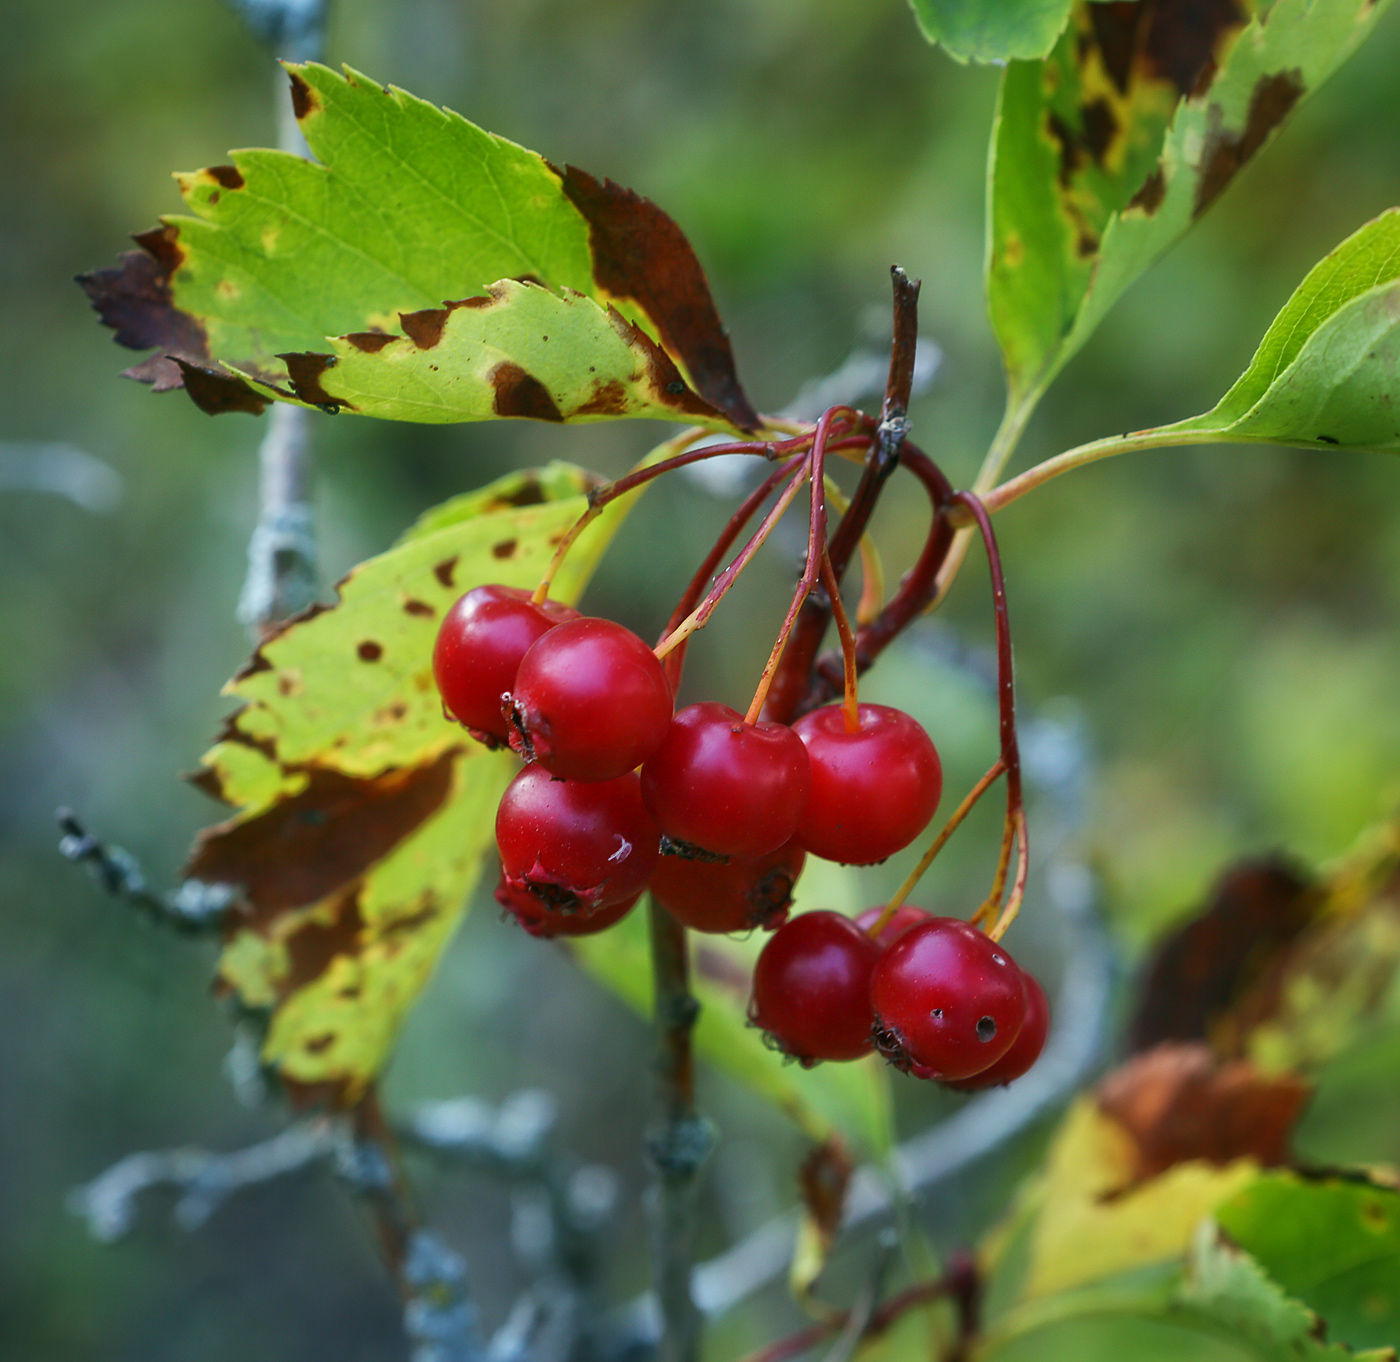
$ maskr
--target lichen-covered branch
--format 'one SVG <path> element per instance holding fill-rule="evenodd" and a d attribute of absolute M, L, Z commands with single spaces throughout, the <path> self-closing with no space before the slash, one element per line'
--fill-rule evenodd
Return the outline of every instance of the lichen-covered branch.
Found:
<path fill-rule="evenodd" d="M 130 902 L 161 923 L 192 935 L 219 931 L 237 895 L 234 886 L 192 879 L 184 881 L 174 892 L 162 893 L 152 890 L 137 859 L 122 848 L 105 844 L 89 833 L 72 811 L 62 807 L 55 814 L 62 834 L 59 844 L 59 854 L 76 863 L 86 865 L 98 884 L 108 893 Z"/>

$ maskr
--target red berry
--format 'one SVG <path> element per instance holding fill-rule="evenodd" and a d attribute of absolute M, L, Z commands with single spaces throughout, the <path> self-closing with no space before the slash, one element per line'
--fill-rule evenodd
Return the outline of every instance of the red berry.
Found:
<path fill-rule="evenodd" d="M 967 1079 L 950 1082 L 945 1085 L 961 1091 L 971 1091 L 1010 1083 L 1028 1071 L 1040 1056 L 1047 1038 L 1050 1016 L 1048 1000 L 1039 982 L 1027 971 L 1022 970 L 1026 1000 L 1026 1016 L 1021 1028 L 1008 1051 L 988 1068 Z"/>
<path fill-rule="evenodd" d="M 981 1073 L 1004 1056 L 1017 1037 L 1026 1017 L 1026 994 L 1022 973 L 1003 947 L 961 919 L 934 917 L 908 928 L 882 953 L 871 980 L 871 999 L 876 1019 L 876 1045 L 895 1066 L 918 1077 L 957 1081 Z"/>
<path fill-rule="evenodd" d="M 748 724 L 736 710 L 716 702 L 701 702 L 682 709 L 672 721 L 660 746 L 647 760 L 641 772 L 643 798 L 658 826 L 668 837 L 722 855 L 750 858 L 775 850 L 792 838 L 807 800 L 811 782 L 810 765 L 803 742 L 785 725 L 767 722 Z"/>
<path fill-rule="evenodd" d="M 529 893 L 545 907 L 558 912 L 589 914 L 636 896 L 654 872 L 660 836 L 641 802 L 638 777 L 632 772 L 606 782 L 579 782 L 557 779 L 538 766 L 530 766 L 518 774 L 504 793 L 497 811 L 496 834 L 504 885 L 514 893 Z"/>
<path fill-rule="evenodd" d="M 560 622 L 579 617 L 577 612 L 557 602 L 547 601 L 536 607 L 530 600 L 530 591 L 488 583 L 470 590 L 458 599 L 443 619 L 434 647 L 433 666 L 436 683 L 446 710 L 489 747 L 504 744 L 510 729 L 502 714 L 502 695 L 512 687 L 520 662 L 530 645 Z"/>
<path fill-rule="evenodd" d="M 757 927 L 773 930 L 785 920 L 792 901 L 791 892 L 805 861 L 805 852 L 792 841 L 761 857 L 719 863 L 673 855 L 661 855 L 649 886 L 654 897 L 670 914 L 687 927 L 707 933 L 745 932 Z"/>
<path fill-rule="evenodd" d="M 607 781 L 639 766 L 661 745 L 671 721 L 673 702 L 666 675 L 651 649 L 635 634 L 610 620 L 586 617 L 564 623 L 540 638 L 523 657 L 510 692 L 510 744 L 518 753 L 558 776 L 580 781 Z"/>
<path fill-rule="evenodd" d="M 793 728 L 807 747 L 812 773 L 811 793 L 796 836 L 809 852 L 830 860 L 854 864 L 872 864 L 883 860 L 912 842 L 929 823 L 941 796 L 942 774 L 938 754 L 924 729 L 905 712 L 882 705 L 860 704 L 858 730 L 848 734 L 841 705 L 830 705 L 812 711 L 797 721 Z"/>
<path fill-rule="evenodd" d="M 809 1067 L 820 1060 L 852 1060 L 870 1052 L 872 1045 L 871 975 L 881 950 L 849 917 L 823 909 L 794 917 L 778 929 L 766 944 L 755 965 L 749 1020 L 766 1031 L 772 1045 Z"/>
<path fill-rule="evenodd" d="M 878 945 L 885 948 L 906 930 L 917 923 L 928 920 L 932 915 L 925 910 L 906 903 L 896 910 L 894 914 L 875 939 Z M 884 906 L 876 906 L 860 913 L 855 920 L 858 926 L 867 933 L 884 911 Z"/>
<path fill-rule="evenodd" d="M 512 889 L 503 877 L 494 893 L 498 903 L 532 936 L 548 939 L 561 936 L 574 937 L 595 934 L 612 926 L 628 913 L 638 902 L 640 893 L 613 905 L 601 908 L 591 913 L 571 912 L 548 906 L 529 892 Z"/>

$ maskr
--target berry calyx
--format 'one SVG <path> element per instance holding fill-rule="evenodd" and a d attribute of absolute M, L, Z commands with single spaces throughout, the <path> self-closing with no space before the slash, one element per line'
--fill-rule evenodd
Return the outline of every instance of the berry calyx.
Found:
<path fill-rule="evenodd" d="M 508 914 L 529 934 L 538 938 L 575 937 L 596 934 L 614 925 L 632 909 L 640 899 L 640 892 L 616 904 L 587 913 L 566 911 L 546 904 L 529 892 L 512 889 L 503 876 L 494 894 L 503 911 L 503 917 Z"/>
<path fill-rule="evenodd" d="M 907 929 L 934 916 L 927 911 L 907 903 L 900 906 L 874 939 L 881 948 L 888 946 Z M 855 920 L 857 925 L 868 934 L 884 912 L 884 906 L 876 906 L 860 913 Z"/>
<path fill-rule="evenodd" d="M 658 749 L 648 758 L 641 771 L 643 799 L 659 828 L 670 838 L 722 855 L 751 858 L 771 852 L 791 839 L 806 804 L 811 784 L 810 763 L 802 740 L 787 726 L 769 722 L 750 724 L 734 709 L 714 701 L 689 705 L 674 716 Z"/>
<path fill-rule="evenodd" d="M 502 711 L 502 695 L 511 689 L 522 658 L 531 645 L 560 622 L 578 618 L 578 612 L 557 602 L 531 603 L 529 591 L 489 583 L 464 593 L 447 612 L 439 629 L 433 652 L 433 672 L 444 706 L 453 718 L 467 727 L 474 737 L 492 747 L 503 746 L 510 732 Z"/>
<path fill-rule="evenodd" d="M 1042 987 L 1032 974 L 1022 970 L 1026 1001 L 1026 1017 L 1009 1050 L 988 1068 L 967 1079 L 947 1082 L 945 1086 L 961 1091 L 972 1091 L 1007 1084 L 1022 1076 L 1035 1064 L 1043 1049 L 1048 1035 L 1050 1012 L 1048 1001 Z"/>
<path fill-rule="evenodd" d="M 580 782 L 557 779 L 538 766 L 529 766 L 517 775 L 502 797 L 496 816 L 496 838 L 502 864 L 503 885 L 514 894 L 527 894 L 555 913 L 588 915 L 638 895 L 654 871 L 660 837 L 641 801 L 638 778 L 631 772 L 607 782 Z"/>
<path fill-rule="evenodd" d="M 928 824 L 941 797 L 942 773 L 937 751 L 923 728 L 910 715 L 886 705 L 859 704 L 859 726 L 848 733 L 841 705 L 828 705 L 809 712 L 792 726 L 807 748 L 812 774 L 811 793 L 797 830 L 798 839 L 809 852 L 830 860 L 853 864 L 871 864 L 882 861 L 914 840 Z"/>
<path fill-rule="evenodd" d="M 760 857 L 716 862 L 673 855 L 661 855 L 648 887 L 658 903 L 684 926 L 705 933 L 745 932 L 756 928 L 775 929 L 786 919 L 792 900 L 792 890 L 805 861 L 805 852 L 792 841 Z"/>
<path fill-rule="evenodd" d="M 1025 1022 L 1027 1004 L 1023 974 L 1004 948 L 960 918 L 932 917 L 905 930 L 881 955 L 871 979 L 871 1000 L 875 1016 L 875 1044 L 893 1065 L 917 1077 L 956 1081 L 984 1072 L 1008 1052 Z"/>
<path fill-rule="evenodd" d="M 639 636 L 611 620 L 583 617 L 560 625 L 541 637 L 524 655 L 510 690 L 507 714 L 511 747 L 528 761 L 536 761 L 554 775 L 578 781 L 608 781 L 634 769 L 658 749 L 670 725 L 673 705 L 670 688 L 660 662 Z"/>
<path fill-rule="evenodd" d="M 749 1019 L 766 1032 L 770 1044 L 808 1067 L 821 1060 L 853 1060 L 872 1050 L 871 978 L 881 948 L 850 919 L 839 913 L 821 910 L 795 916 L 775 931 L 755 963 Z"/>

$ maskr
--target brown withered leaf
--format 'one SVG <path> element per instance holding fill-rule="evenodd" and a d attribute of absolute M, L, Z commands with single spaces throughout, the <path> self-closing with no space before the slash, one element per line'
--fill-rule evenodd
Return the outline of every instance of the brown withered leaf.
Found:
<path fill-rule="evenodd" d="M 1199 1160 L 1221 1167 L 1247 1157 L 1264 1166 L 1277 1166 L 1287 1161 L 1290 1135 L 1311 1093 L 1308 1085 L 1294 1074 L 1265 1074 L 1248 1060 L 1219 1061 L 1204 1043 L 1165 1043 L 1138 1055 L 1103 1079 L 1096 1090 L 1099 1108 L 1131 1135 L 1136 1151 L 1135 1181 L 1150 1179 L 1181 1163 Z"/>
<path fill-rule="evenodd" d="M 1150 1049 L 1162 1042 L 1206 1039 L 1243 995 L 1269 972 L 1305 928 L 1322 902 L 1322 890 L 1301 866 L 1278 855 L 1236 864 L 1219 879 L 1202 911 L 1162 940 L 1145 966 L 1135 1015 L 1129 1029 L 1129 1049 L 1134 1052 Z"/>

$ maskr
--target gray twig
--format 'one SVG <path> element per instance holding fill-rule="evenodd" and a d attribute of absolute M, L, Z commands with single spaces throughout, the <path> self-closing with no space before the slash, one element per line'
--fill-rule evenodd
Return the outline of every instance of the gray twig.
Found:
<path fill-rule="evenodd" d="M 89 833 L 71 811 L 63 807 L 55 813 L 62 835 L 58 852 L 73 862 L 86 865 L 99 885 L 109 893 L 136 905 L 157 921 L 189 934 L 205 934 L 219 930 L 238 895 L 234 885 L 187 879 L 173 892 L 161 893 L 151 889 L 137 859 L 122 848 L 105 844 Z"/>
<path fill-rule="evenodd" d="M 657 1057 L 658 1118 L 648 1133 L 647 1148 L 657 1176 L 652 1192 L 655 1290 L 660 1309 L 660 1362 L 695 1362 L 699 1355 L 701 1316 L 692 1292 L 697 1213 L 698 1173 L 714 1144 L 713 1128 L 696 1111 L 694 1097 L 694 1064 L 690 1038 L 700 1008 L 689 987 L 688 941 L 685 929 L 653 901 L 649 909 Z"/>
<path fill-rule="evenodd" d="M 247 571 L 236 615 L 257 639 L 265 635 L 271 628 L 314 603 L 318 590 L 317 553 L 311 501 L 313 474 L 310 410 L 275 402 L 260 450 L 260 513 L 249 544 Z M 317 60 L 324 55 L 327 0 L 229 0 L 255 35 L 277 55 L 296 61 Z M 285 78 L 279 70 L 276 81 L 280 149 L 302 156 L 310 155 L 291 106 Z"/>
<path fill-rule="evenodd" d="M 138 1219 L 140 1194 L 162 1186 L 178 1192 L 174 1210 L 175 1223 L 187 1231 L 200 1227 L 235 1192 L 306 1168 L 332 1155 L 338 1137 L 334 1122 L 324 1118 L 297 1123 L 266 1141 L 226 1155 L 193 1148 L 133 1153 L 69 1195 L 69 1208 L 85 1220 L 92 1237 L 109 1244 L 129 1234 Z"/>

